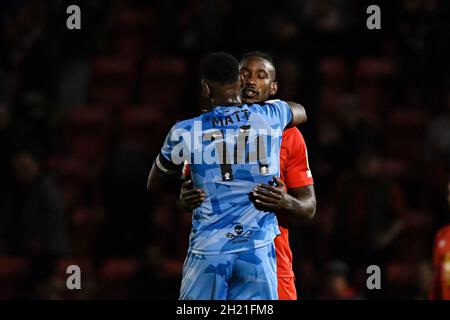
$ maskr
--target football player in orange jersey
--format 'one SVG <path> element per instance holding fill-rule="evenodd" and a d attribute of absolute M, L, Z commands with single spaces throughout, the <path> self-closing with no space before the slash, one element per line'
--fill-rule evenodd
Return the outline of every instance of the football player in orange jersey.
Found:
<path fill-rule="evenodd" d="M 450 300 L 450 224 L 447 224 L 438 231 L 436 235 L 433 253 L 433 278 L 432 287 L 430 293 L 430 299 L 437 300 Z M 450 206 L 450 179 L 449 179 L 447 188 L 449 189 L 447 195 L 449 208 Z"/>

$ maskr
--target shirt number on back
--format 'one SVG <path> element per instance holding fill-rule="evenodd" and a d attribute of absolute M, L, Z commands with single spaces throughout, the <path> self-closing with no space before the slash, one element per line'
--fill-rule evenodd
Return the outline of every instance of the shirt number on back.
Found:
<path fill-rule="evenodd" d="M 267 153 L 266 141 L 263 136 L 257 135 L 255 140 L 256 148 L 250 148 L 249 143 L 250 125 L 244 125 L 239 128 L 237 135 L 229 136 L 224 137 L 223 131 L 219 130 L 214 130 L 204 134 L 204 140 L 211 141 L 215 141 L 215 150 L 216 154 L 219 158 L 220 168 L 223 181 L 230 181 L 234 179 L 232 164 L 238 164 L 249 163 L 254 161 L 258 161 L 261 175 L 268 174 Z M 252 149 L 252 152 L 248 151 Z"/>

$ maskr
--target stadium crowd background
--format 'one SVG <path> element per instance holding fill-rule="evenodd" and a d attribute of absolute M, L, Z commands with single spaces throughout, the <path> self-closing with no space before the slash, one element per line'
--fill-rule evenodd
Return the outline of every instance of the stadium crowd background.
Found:
<path fill-rule="evenodd" d="M 441 0 L 390 1 L 381 3 L 382 30 L 366 29 L 366 2 L 353 0 L 289 1 L 250 0 L 180 1 L 27 1 L 12 0 L 0 2 L 0 23 L 0 298 L 85 299 L 110 298 L 177 299 L 179 290 L 181 267 L 186 253 L 191 215 L 178 209 L 173 197 L 154 198 L 145 189 L 147 175 L 165 134 L 174 122 L 200 113 L 198 62 L 206 52 L 224 50 L 238 56 L 249 50 L 267 51 L 275 58 L 280 97 L 301 102 L 307 110 L 308 122 L 300 128 L 307 142 L 318 202 L 316 218 L 311 221 L 293 221 L 290 234 L 299 294 L 302 299 L 426 298 L 431 281 L 431 257 L 435 230 L 450 220 L 446 197 L 450 157 L 449 2 Z M 366 266 L 377 263 L 382 269 L 382 291 L 366 290 Z M 66 290 L 66 266 L 77 263 L 82 269 L 82 290 Z M 82 30 L 66 30 L 66 6 L 79 3 L 82 12 Z"/>

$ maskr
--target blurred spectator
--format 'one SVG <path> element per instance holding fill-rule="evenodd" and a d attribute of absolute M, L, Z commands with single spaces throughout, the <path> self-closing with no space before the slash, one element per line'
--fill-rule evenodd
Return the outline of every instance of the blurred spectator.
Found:
<path fill-rule="evenodd" d="M 51 255 L 61 255 L 67 253 L 68 245 L 66 234 L 65 216 L 60 193 L 52 177 L 44 172 L 36 157 L 28 152 L 19 152 L 12 157 L 11 166 L 13 172 L 14 180 L 9 189 L 9 193 L 2 198 L 1 205 L 1 238 L 8 254 Z"/>
<path fill-rule="evenodd" d="M 381 163 L 381 156 L 372 149 L 358 155 L 357 171 L 348 174 L 343 177 L 339 184 L 331 207 L 336 210 L 333 220 L 332 234 L 329 240 L 333 256 L 354 263 L 378 262 L 378 259 L 384 260 L 389 254 L 389 249 L 399 236 L 404 227 L 407 213 L 407 208 L 402 190 L 395 182 L 383 175 Z"/>
<path fill-rule="evenodd" d="M 450 163 L 450 90 L 448 90 L 446 95 L 445 106 L 442 112 L 436 115 L 431 121 L 429 125 L 428 138 L 427 136 L 428 144 L 428 148 L 429 152 L 427 152 L 428 157 L 432 158 L 436 157 L 445 159 L 447 163 Z"/>
<path fill-rule="evenodd" d="M 10 159 L 12 151 L 13 145 L 13 135 L 10 117 L 9 107 L 0 103 L 0 144 L 2 147 L 2 151 L 0 154 L 0 175 L 2 178 L 0 184 L 0 197 L 3 196 L 3 193 L 6 192 L 10 178 Z"/>
<path fill-rule="evenodd" d="M 155 233 L 153 227 L 150 223 L 151 215 L 153 209 L 156 201 L 145 189 L 146 177 L 148 175 L 149 167 L 153 158 L 146 153 L 126 150 L 120 150 L 116 153 L 111 155 L 110 162 L 106 170 L 103 182 L 104 184 L 105 206 L 108 212 L 108 218 L 105 237 L 102 242 L 102 246 L 104 254 L 115 256 L 136 256 L 142 251 L 148 241 Z M 144 184 L 144 188 L 140 187 Z"/>
<path fill-rule="evenodd" d="M 96 51 L 102 49 L 105 45 L 103 41 L 98 41 L 100 35 L 104 35 L 106 22 L 111 12 L 112 2 L 105 0 L 87 1 L 80 5 L 80 9 L 82 10 L 81 29 L 75 31 L 60 27 L 66 24 L 67 15 L 65 9 L 70 5 L 75 4 L 73 1 L 63 0 L 53 3 L 53 14 L 57 19 L 51 23 L 57 31 L 53 36 L 58 37 L 61 44 L 60 57 L 61 55 L 61 61 L 59 77 L 60 81 L 57 87 L 58 97 L 58 104 L 64 108 L 69 108 L 84 105 L 87 101 L 88 87 L 90 72 L 89 59 Z"/>
<path fill-rule="evenodd" d="M 450 224 L 448 224 L 439 229 L 436 235 L 433 253 L 433 281 L 430 293 L 430 298 L 440 300 L 450 300 Z M 447 188 L 447 195 L 448 205 L 450 209 L 450 179 L 449 177 Z"/>
<path fill-rule="evenodd" d="M 433 272 L 432 268 L 432 264 L 428 261 L 422 261 L 418 263 L 417 268 L 417 276 L 416 274 L 418 292 L 415 298 L 416 299 L 420 300 L 424 300 L 428 299 L 429 295 L 429 291 L 432 285 Z"/>
<path fill-rule="evenodd" d="M 44 172 L 37 158 L 29 152 L 20 152 L 13 155 L 11 165 L 14 179 L 7 192 L 0 200 L 0 243 L 3 247 L 4 254 L 15 255 L 22 255 L 31 257 L 30 274 L 29 274 L 27 295 L 33 294 L 34 290 L 49 277 L 51 276 L 55 260 L 68 252 L 68 243 L 66 231 L 66 223 L 62 199 L 57 186 L 51 176 Z"/>
<path fill-rule="evenodd" d="M 335 260 L 328 263 L 324 271 L 324 288 L 320 299 L 335 300 L 349 300 L 362 299 L 362 296 L 350 285 L 349 280 L 349 275 L 350 271 L 348 267 L 345 263 L 341 261 Z"/>
<path fill-rule="evenodd" d="M 304 8 L 304 13 L 305 17 L 312 20 L 317 29 L 325 31 L 340 31 L 348 26 L 352 22 L 351 15 L 351 1 L 319 0 L 321 1 L 305 1 Z"/>
<path fill-rule="evenodd" d="M 177 298 L 176 293 L 178 291 L 179 283 L 177 282 L 174 288 L 168 286 L 168 278 L 164 266 L 164 259 L 161 248 L 159 246 L 149 245 L 146 249 L 140 262 L 140 266 L 137 271 L 135 277 L 131 283 L 131 297 L 134 299 L 162 299 Z M 175 292 L 172 291 L 175 287 Z"/>
<path fill-rule="evenodd" d="M 321 154 L 327 158 L 334 157 L 334 164 L 338 169 L 344 172 L 350 171 L 357 167 L 357 159 L 363 150 L 370 148 L 380 149 L 383 142 L 382 137 L 378 131 L 368 120 L 368 116 L 362 108 L 356 95 L 350 92 L 346 92 L 333 99 L 333 104 L 321 109 L 321 121 L 318 132 L 318 142 Z"/>

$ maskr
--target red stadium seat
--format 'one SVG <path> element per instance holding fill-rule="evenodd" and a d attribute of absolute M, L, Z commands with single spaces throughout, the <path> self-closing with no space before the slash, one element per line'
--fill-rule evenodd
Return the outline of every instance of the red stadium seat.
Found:
<path fill-rule="evenodd" d="M 137 72 L 135 60 L 117 57 L 103 57 L 98 59 L 93 63 L 92 70 L 89 99 L 92 103 L 101 104 L 107 103 L 116 105 L 126 103 L 131 99 L 133 92 L 133 88 L 136 82 Z"/>
<path fill-rule="evenodd" d="M 86 183 L 91 182 L 94 177 L 93 173 L 90 167 L 85 163 L 79 159 L 71 157 L 66 157 L 60 155 L 54 156 L 49 160 L 49 167 L 56 172 L 60 182 L 67 182 L 75 186 L 80 186 Z"/>
<path fill-rule="evenodd" d="M 28 259 L 20 257 L 0 256 L 0 300 L 8 299 L 12 299 L 16 298 L 19 294 L 20 287 L 23 285 L 26 280 L 29 264 Z"/>
<path fill-rule="evenodd" d="M 391 105 L 392 100 L 389 91 L 378 87 L 375 85 L 357 85 L 357 93 L 360 104 L 363 111 L 367 116 L 367 118 L 372 120 L 372 122 L 379 122 L 382 116 L 385 112 Z"/>
<path fill-rule="evenodd" d="M 109 141 L 112 131 L 112 120 L 109 114 L 103 109 L 87 107 L 72 108 L 66 117 L 65 134 L 65 147 L 67 152 L 81 158 L 91 161 L 103 161 L 106 156 L 109 145 Z"/>
<path fill-rule="evenodd" d="M 144 65 L 143 72 L 143 83 L 141 90 L 142 101 L 145 103 L 154 103 L 159 104 L 165 107 L 171 107 L 180 102 L 181 96 L 186 85 L 188 70 L 186 62 L 183 58 L 177 57 L 149 57 Z"/>
<path fill-rule="evenodd" d="M 388 130 L 387 135 L 388 149 L 391 155 L 412 161 L 422 156 L 417 148 L 425 138 L 428 122 L 428 115 L 422 110 L 399 110 L 392 112 L 388 121 Z"/>
<path fill-rule="evenodd" d="M 336 105 L 339 100 L 343 94 L 344 93 L 340 90 L 333 87 L 324 87 L 324 89 L 321 95 L 320 108 L 320 112 L 318 112 L 318 116 L 321 118 L 326 118 L 332 116 L 336 116 Z"/>
<path fill-rule="evenodd" d="M 181 100 L 181 93 L 179 89 L 175 87 L 167 86 L 156 86 L 143 92 L 142 101 L 145 104 L 157 104 L 161 106 L 165 110 L 170 111 L 174 110 L 174 108 L 180 104 Z"/>
<path fill-rule="evenodd" d="M 409 262 L 397 262 L 393 261 L 395 262 L 390 262 L 387 266 L 386 277 L 386 281 L 390 286 L 399 287 L 404 287 L 413 284 L 415 281 L 415 266 Z"/>
<path fill-rule="evenodd" d="M 329 58 L 324 58 L 320 60 L 320 69 L 324 79 L 325 85 L 326 86 L 337 88 L 345 87 L 348 75 L 346 62 L 342 58 L 334 57 Z"/>
<path fill-rule="evenodd" d="M 137 58 L 144 56 L 154 37 L 154 33 L 157 32 L 155 25 L 157 21 L 155 13 L 151 10 L 147 8 L 143 9 L 132 9 L 124 7 L 118 7 L 112 16 L 112 40 L 113 48 L 116 54 L 121 57 L 128 58 L 132 57 Z"/>
<path fill-rule="evenodd" d="M 110 259 L 105 261 L 100 271 L 100 277 L 111 280 L 118 279 L 127 279 L 134 275 L 137 269 L 138 264 L 137 260 L 133 259 Z"/>
<path fill-rule="evenodd" d="M 408 210 L 403 213 L 403 217 L 404 227 L 401 236 L 394 242 L 392 250 L 393 254 L 398 260 L 417 261 L 423 259 L 428 259 L 428 256 L 430 248 L 430 243 L 429 241 L 433 236 L 434 217 L 425 211 L 417 210 Z"/>
<path fill-rule="evenodd" d="M 180 81 L 185 80 L 188 71 L 186 61 L 181 57 L 160 57 L 157 56 L 153 57 L 149 57 L 145 62 L 143 71 L 144 73 L 144 80 L 149 81 L 153 81 L 157 82 L 162 81 L 167 81 L 170 83 L 175 80 L 176 81 Z"/>
<path fill-rule="evenodd" d="M 357 62 L 354 78 L 355 86 L 363 109 L 369 114 L 372 119 L 377 119 L 376 122 L 380 118 L 379 114 L 384 114 L 387 109 L 391 107 L 393 92 L 393 82 L 397 67 L 395 61 L 389 59 L 371 58 L 363 58 Z"/>
<path fill-rule="evenodd" d="M 62 190 L 65 208 L 71 208 L 80 202 L 84 192 L 89 188 L 87 187 L 93 188 L 97 180 L 96 179 L 99 173 L 97 168 L 83 159 L 72 156 L 67 156 L 57 155 L 50 158 L 48 162 L 48 166 L 56 175 L 57 180 Z"/>
<path fill-rule="evenodd" d="M 151 108 L 135 108 L 131 107 L 123 110 L 120 127 L 121 128 L 120 139 L 120 144 L 128 150 L 137 150 L 148 151 L 153 149 L 151 148 L 158 148 L 162 143 L 163 138 L 166 133 L 164 127 L 164 120 L 161 109 L 157 107 Z"/>
<path fill-rule="evenodd" d="M 81 229 L 85 233 L 90 230 L 95 229 L 98 225 L 103 223 L 106 217 L 104 212 L 101 208 L 93 207 L 83 207 L 78 207 L 73 210 L 71 217 L 71 224 L 73 227 Z"/>
<path fill-rule="evenodd" d="M 127 104 L 131 101 L 132 97 L 132 88 L 126 84 L 125 86 L 119 85 L 104 84 L 102 85 L 97 85 L 92 89 L 90 93 L 89 98 L 90 103 L 95 104 L 106 106 L 108 109 L 113 111 L 117 109 L 122 105 Z"/>
<path fill-rule="evenodd" d="M 66 126 L 69 130 L 73 130 L 78 131 L 83 135 L 86 131 L 90 131 L 88 133 L 102 134 L 106 134 L 111 128 L 111 121 L 110 117 L 106 111 L 102 109 L 88 106 L 84 107 L 74 108 L 70 110 L 67 116 L 66 122 Z"/>
<path fill-rule="evenodd" d="M 106 299 L 125 299 L 130 298 L 130 294 L 129 290 L 130 282 L 135 276 L 138 266 L 137 260 L 133 259 L 110 259 L 105 261 L 99 272 L 99 297 Z"/>
<path fill-rule="evenodd" d="M 107 217 L 102 207 L 94 206 L 78 206 L 72 210 L 69 223 L 70 225 L 70 235 L 72 244 L 73 253 L 83 257 L 92 255 L 96 240 L 98 239 L 98 235 L 105 223 Z"/>
<path fill-rule="evenodd" d="M 184 258 L 180 258 L 182 259 L 165 259 L 164 266 L 165 271 L 167 275 L 172 276 L 177 276 L 181 275 L 182 271 L 183 264 L 184 262 Z"/>
<path fill-rule="evenodd" d="M 116 55 L 120 57 L 128 58 L 132 57 L 135 59 L 139 59 L 146 54 L 148 46 L 148 40 L 143 37 L 130 35 L 125 35 L 123 36 L 118 36 L 114 37 L 113 41 L 113 45 Z"/>
<path fill-rule="evenodd" d="M 124 84 L 131 81 L 135 80 L 136 74 L 136 66 L 133 60 L 117 57 L 102 57 L 96 59 L 92 67 L 92 77 L 97 81 L 106 81 L 116 83 Z"/>
<path fill-rule="evenodd" d="M 360 59 L 357 64 L 355 75 L 355 77 L 358 81 L 383 77 L 394 76 L 397 67 L 395 61 L 388 59 L 382 59 L 378 58 L 366 57 L 367 58 Z"/>
<path fill-rule="evenodd" d="M 157 21 L 157 18 L 155 14 L 152 10 L 147 8 L 143 9 L 136 9 L 124 7 L 118 7 L 114 12 L 112 16 L 112 21 L 111 25 L 113 29 L 113 33 L 118 34 L 146 34 L 150 31 Z"/>
<path fill-rule="evenodd" d="M 146 51 L 153 41 L 153 37 L 155 30 L 156 17 L 152 10 L 144 9 L 133 9 L 124 7 L 120 7 L 112 14 L 112 46 L 115 54 L 121 57 L 129 57 L 140 58 L 145 55 Z"/>

